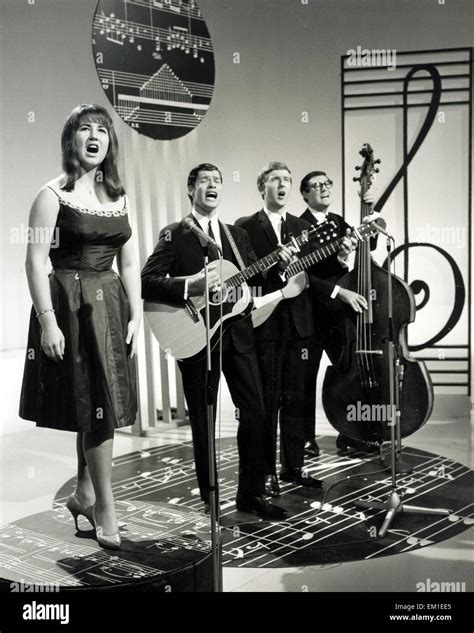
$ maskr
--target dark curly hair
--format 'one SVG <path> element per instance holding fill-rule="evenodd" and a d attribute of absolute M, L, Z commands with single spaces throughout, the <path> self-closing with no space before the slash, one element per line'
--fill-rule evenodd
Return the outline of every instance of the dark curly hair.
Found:
<path fill-rule="evenodd" d="M 198 176 L 201 171 L 217 171 L 221 177 L 221 181 L 223 181 L 222 173 L 218 167 L 210 163 L 201 163 L 195 167 L 191 170 L 188 176 L 187 185 L 188 189 L 190 187 L 194 187 Z M 194 199 L 188 193 L 188 197 L 192 203 Z"/>

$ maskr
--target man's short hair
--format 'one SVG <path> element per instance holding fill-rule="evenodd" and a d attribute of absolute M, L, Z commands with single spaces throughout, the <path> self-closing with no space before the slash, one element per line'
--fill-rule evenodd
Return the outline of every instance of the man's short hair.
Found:
<path fill-rule="evenodd" d="M 187 185 L 189 187 L 194 187 L 196 181 L 199 173 L 202 171 L 217 171 L 222 179 L 222 174 L 219 168 L 213 164 L 207 163 L 202 163 L 193 168 L 190 172 L 188 176 Z"/>
<path fill-rule="evenodd" d="M 263 196 L 262 187 L 265 182 L 267 177 L 272 171 L 279 170 L 286 170 L 291 176 L 291 171 L 285 163 L 276 161 L 274 161 L 263 167 L 258 175 L 257 180 L 257 187 L 260 192 Z"/>
<path fill-rule="evenodd" d="M 313 171 L 305 175 L 300 184 L 300 193 L 303 194 L 303 192 L 308 190 L 308 184 L 310 180 L 314 177 L 321 176 L 327 176 L 326 172 L 320 171 Z"/>

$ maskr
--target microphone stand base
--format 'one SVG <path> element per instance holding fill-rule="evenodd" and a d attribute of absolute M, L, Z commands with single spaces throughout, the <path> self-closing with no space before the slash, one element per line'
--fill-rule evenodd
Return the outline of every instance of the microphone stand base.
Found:
<path fill-rule="evenodd" d="M 398 452 L 396 458 L 396 474 L 409 474 L 414 470 L 414 466 L 404 459 L 403 458 L 401 452 Z M 391 464 L 387 464 L 386 455 L 384 449 L 384 445 L 380 443 L 380 462 L 382 466 L 385 466 L 387 471 L 391 471 Z M 390 451 L 386 454 L 390 456 Z"/>
<path fill-rule="evenodd" d="M 449 509 L 441 508 L 430 508 L 426 507 L 403 504 L 401 497 L 397 490 L 392 490 L 385 503 L 378 501 L 366 501 L 360 500 L 356 501 L 354 505 L 361 508 L 371 510 L 386 510 L 386 515 L 377 536 L 382 539 L 386 534 L 391 524 L 398 513 L 425 514 L 431 514 L 444 516 L 448 516 L 452 513 Z"/>

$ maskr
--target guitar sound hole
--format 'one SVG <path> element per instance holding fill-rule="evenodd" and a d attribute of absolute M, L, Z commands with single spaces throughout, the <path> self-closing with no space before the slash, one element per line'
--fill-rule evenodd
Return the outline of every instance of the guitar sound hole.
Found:
<path fill-rule="evenodd" d="M 228 300 L 229 296 L 229 291 L 226 286 L 222 286 L 217 289 L 210 292 L 210 301 L 211 305 L 220 305 Z"/>

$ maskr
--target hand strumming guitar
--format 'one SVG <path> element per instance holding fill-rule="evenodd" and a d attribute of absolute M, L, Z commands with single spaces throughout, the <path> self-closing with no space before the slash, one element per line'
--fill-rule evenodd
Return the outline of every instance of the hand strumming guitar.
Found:
<path fill-rule="evenodd" d="M 197 296 L 204 295 L 205 289 L 205 271 L 203 268 L 201 271 L 189 277 L 188 288 L 188 292 L 189 296 Z M 219 289 L 221 282 L 219 274 L 216 269 L 217 267 L 217 263 L 211 263 L 208 268 L 209 287 L 211 291 L 215 291 Z"/>

